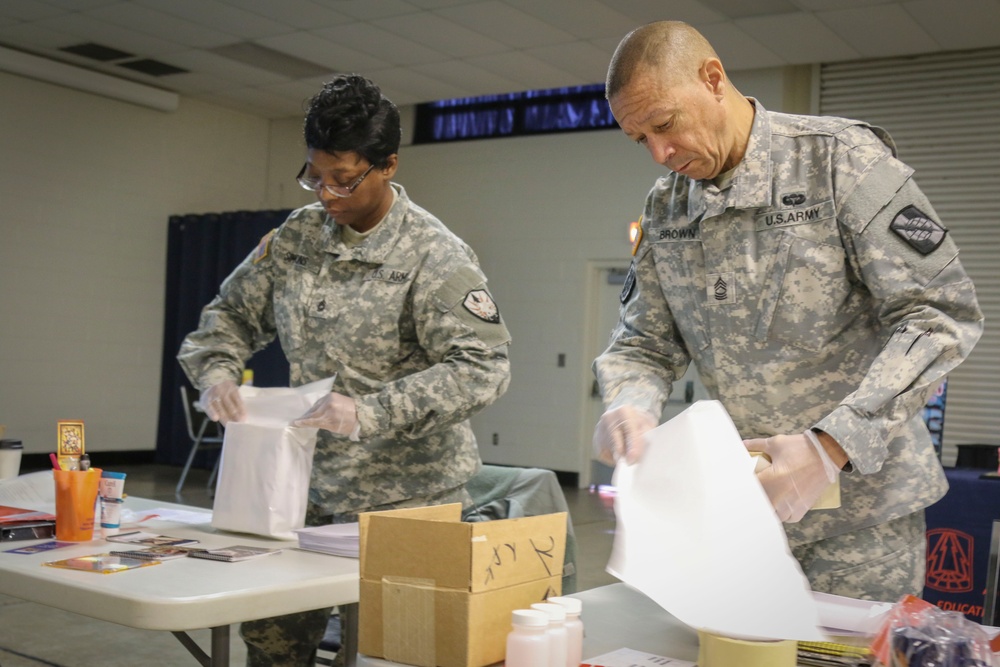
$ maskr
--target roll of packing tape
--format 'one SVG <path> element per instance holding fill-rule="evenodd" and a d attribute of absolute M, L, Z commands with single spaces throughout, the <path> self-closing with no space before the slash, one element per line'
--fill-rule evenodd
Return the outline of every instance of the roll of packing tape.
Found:
<path fill-rule="evenodd" d="M 699 650 L 697 662 L 698 667 L 796 667 L 797 643 L 793 640 L 771 641 L 749 641 L 730 638 L 698 630 Z"/>

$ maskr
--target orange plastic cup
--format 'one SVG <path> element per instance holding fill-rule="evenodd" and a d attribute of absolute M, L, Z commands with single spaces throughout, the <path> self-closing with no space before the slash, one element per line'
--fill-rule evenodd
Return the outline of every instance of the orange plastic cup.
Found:
<path fill-rule="evenodd" d="M 86 471 L 52 470 L 55 483 L 56 518 L 56 539 L 60 541 L 88 541 L 92 539 L 95 522 L 95 506 L 102 469 L 92 468 Z"/>

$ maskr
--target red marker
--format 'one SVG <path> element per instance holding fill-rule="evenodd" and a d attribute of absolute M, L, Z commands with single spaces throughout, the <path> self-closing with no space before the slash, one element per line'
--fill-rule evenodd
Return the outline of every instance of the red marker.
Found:
<path fill-rule="evenodd" d="M 61 466 L 59 464 L 58 459 L 55 453 L 50 453 L 50 458 L 54 470 L 61 470 Z"/>

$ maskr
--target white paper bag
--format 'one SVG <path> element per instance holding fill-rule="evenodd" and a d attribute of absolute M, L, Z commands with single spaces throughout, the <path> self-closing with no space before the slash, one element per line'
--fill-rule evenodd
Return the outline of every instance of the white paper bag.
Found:
<path fill-rule="evenodd" d="M 241 385 L 240 393 L 247 411 L 247 418 L 241 422 L 231 422 L 226 426 L 218 480 L 213 508 L 212 526 L 222 530 L 253 534 L 280 539 L 295 539 L 294 530 L 304 526 L 313 455 L 315 450 L 318 428 L 289 428 L 288 423 L 305 413 L 313 403 L 332 389 L 333 377 L 296 388 L 259 388 Z"/>

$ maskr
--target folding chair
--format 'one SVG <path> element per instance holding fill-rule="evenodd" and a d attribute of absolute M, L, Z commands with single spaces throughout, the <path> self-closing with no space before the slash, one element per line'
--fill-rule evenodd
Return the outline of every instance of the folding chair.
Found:
<path fill-rule="evenodd" d="M 180 390 L 188 436 L 192 441 L 192 446 L 179 480 L 175 490 L 175 494 L 180 494 L 197 451 L 203 444 L 221 448 L 223 441 L 223 429 L 222 425 L 209 419 L 207 415 L 199 411 L 196 417 L 193 402 L 189 397 L 186 386 L 181 385 Z M 217 475 L 222 452 L 217 458 L 208 481 L 208 488 L 211 493 L 213 483 Z M 213 425 L 215 435 L 204 435 L 210 424 Z"/>

